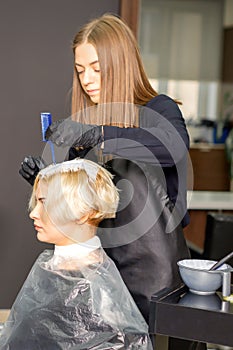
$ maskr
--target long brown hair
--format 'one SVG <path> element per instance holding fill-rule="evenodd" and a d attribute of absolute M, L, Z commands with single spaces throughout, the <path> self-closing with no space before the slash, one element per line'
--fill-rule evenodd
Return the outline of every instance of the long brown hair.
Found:
<path fill-rule="evenodd" d="M 132 32 L 123 20 L 111 14 L 106 14 L 91 21 L 82 27 L 80 31 L 75 35 L 72 46 L 74 55 L 76 47 L 84 43 L 90 43 L 95 47 L 99 60 L 101 76 L 101 83 L 100 100 L 97 106 L 91 101 L 89 97 L 82 89 L 75 67 L 74 68 L 72 96 L 72 114 L 75 115 L 74 119 L 82 122 L 113 125 L 132 126 L 138 126 L 138 122 L 137 113 L 132 113 L 135 105 L 144 105 L 152 98 L 158 94 L 152 87 L 146 75 L 140 55 L 136 40 Z M 84 118 L 84 110 L 87 111 L 88 107 L 92 107 L 89 113 L 86 113 Z M 93 115 L 98 115 L 97 120 Z"/>

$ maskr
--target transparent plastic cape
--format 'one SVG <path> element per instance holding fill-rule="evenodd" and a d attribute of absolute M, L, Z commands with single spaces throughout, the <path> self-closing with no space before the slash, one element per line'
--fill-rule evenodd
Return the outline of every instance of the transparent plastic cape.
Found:
<path fill-rule="evenodd" d="M 53 251 L 45 250 L 36 261 L 31 270 L 12 307 L 10 315 L 4 326 L 3 330 L 0 336 L 0 349 L 9 350 L 23 350 L 88 349 L 109 349 L 113 350 L 128 349 L 152 349 L 147 325 L 123 282 L 117 269 L 112 261 L 105 253 L 102 248 L 98 248 L 86 256 L 81 258 L 73 257 L 59 258 L 53 254 Z"/>

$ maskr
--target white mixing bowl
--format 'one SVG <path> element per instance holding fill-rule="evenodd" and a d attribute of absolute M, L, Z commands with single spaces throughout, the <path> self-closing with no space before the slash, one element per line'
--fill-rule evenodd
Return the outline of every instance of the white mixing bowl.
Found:
<path fill-rule="evenodd" d="M 232 270 L 231 266 L 226 264 L 222 265 L 219 269 L 212 271 L 207 271 L 217 262 L 212 260 L 190 259 L 185 259 L 177 262 L 179 267 L 179 271 L 183 282 L 187 285 L 191 292 L 198 294 L 205 295 L 213 294 L 214 292 L 220 288 L 223 283 L 223 276 L 224 272 L 228 272 Z"/>

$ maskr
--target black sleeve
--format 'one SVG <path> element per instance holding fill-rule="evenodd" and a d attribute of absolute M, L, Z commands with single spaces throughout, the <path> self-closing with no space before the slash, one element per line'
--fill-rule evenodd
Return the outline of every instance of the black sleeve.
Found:
<path fill-rule="evenodd" d="M 150 106 L 143 111 L 142 115 L 140 115 L 140 128 L 123 128 L 111 126 L 104 126 L 104 154 L 112 154 L 127 159 L 155 164 L 160 163 L 163 167 L 168 167 L 172 166 L 181 160 L 187 154 L 187 150 L 189 147 L 189 138 L 184 120 L 180 111 L 176 103 L 170 99 L 166 99 L 156 106 Z"/>

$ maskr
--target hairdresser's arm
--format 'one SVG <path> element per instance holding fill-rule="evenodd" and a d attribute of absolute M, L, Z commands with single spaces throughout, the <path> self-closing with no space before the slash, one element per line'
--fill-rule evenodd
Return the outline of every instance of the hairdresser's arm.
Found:
<path fill-rule="evenodd" d="M 189 147 L 189 138 L 183 118 L 178 115 L 169 118 L 169 122 L 165 118 L 158 121 L 156 126 L 135 128 L 121 128 L 109 126 L 104 126 L 104 154 L 111 154 L 132 160 L 140 161 L 154 164 L 159 163 L 166 168 L 174 165 L 186 155 Z"/>
<path fill-rule="evenodd" d="M 120 128 L 113 126 L 101 126 L 84 124 L 73 121 L 69 119 L 57 121 L 50 125 L 46 132 L 46 139 L 52 141 L 58 146 L 65 146 L 86 149 L 102 145 L 104 141 L 104 154 L 112 154 L 126 159 L 156 164 L 169 167 L 174 165 L 186 156 L 189 145 L 189 139 L 183 118 L 179 109 L 172 99 L 159 104 L 157 103 L 149 108 L 143 108 L 139 110 L 140 122 L 139 128 Z"/>

